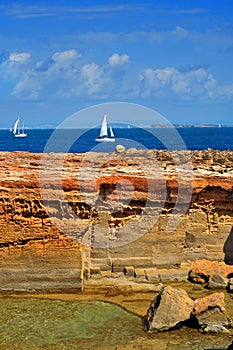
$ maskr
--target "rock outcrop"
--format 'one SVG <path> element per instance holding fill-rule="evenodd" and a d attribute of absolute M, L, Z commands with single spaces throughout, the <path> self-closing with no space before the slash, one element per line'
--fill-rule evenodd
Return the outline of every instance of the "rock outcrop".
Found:
<path fill-rule="evenodd" d="M 227 151 L 219 152 L 214 150 L 189 152 L 181 151 L 174 152 L 146 150 L 140 151 L 132 149 L 122 153 L 54 154 L 36 154 L 20 152 L 0 152 L 0 285 L 2 290 L 21 289 L 59 289 L 82 288 L 85 280 L 91 278 L 99 278 L 119 274 L 129 279 L 151 283 L 167 280 L 186 280 L 191 263 L 198 259 L 223 261 L 227 264 L 233 264 L 233 184 L 232 180 L 233 152 Z"/>
<path fill-rule="evenodd" d="M 194 305 L 194 301 L 189 297 L 185 290 L 171 287 L 172 286 L 168 286 L 163 288 L 159 295 L 154 299 L 149 308 L 146 315 L 145 319 L 146 327 L 149 332 L 164 331 L 171 329 L 177 328 L 182 325 L 185 321 L 189 319 Z"/>
<path fill-rule="evenodd" d="M 162 289 L 152 302 L 145 317 L 145 323 L 148 332 L 160 332 L 179 328 L 184 324 L 189 325 L 189 327 L 197 328 L 204 332 L 221 333 L 227 333 L 230 331 L 227 329 L 232 327 L 232 322 L 225 309 L 225 300 L 224 293 L 215 293 L 193 301 L 183 289 L 167 286 Z"/>

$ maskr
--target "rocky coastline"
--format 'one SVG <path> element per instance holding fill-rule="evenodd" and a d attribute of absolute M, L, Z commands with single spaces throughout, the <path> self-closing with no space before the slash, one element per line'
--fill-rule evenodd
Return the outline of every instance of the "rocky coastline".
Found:
<path fill-rule="evenodd" d="M 52 293 L 76 294 L 79 299 L 100 298 L 118 304 L 143 317 L 152 300 L 167 286 L 179 284 L 193 293 L 205 294 L 223 291 L 229 301 L 233 288 L 233 152 L 212 150 L 194 151 L 140 151 L 133 149 L 118 148 L 114 153 L 65 154 L 39 154 L 23 152 L 0 152 L 0 295 L 12 294 L 54 295 Z"/>
<path fill-rule="evenodd" d="M 232 179 L 233 175 L 233 152 L 209 150 L 188 152 L 148 151 L 139 151 L 132 149 L 122 153 L 99 154 L 38 154 L 18 152 L 1 152 L 0 157 L 0 272 L 1 290 L 76 290 L 84 288 L 91 280 L 123 277 L 137 282 L 150 283 L 173 281 L 186 281 L 193 262 L 200 259 L 222 261 L 230 265 L 233 261 L 232 237 L 233 209 Z M 183 171 L 189 159 L 189 171 Z"/>

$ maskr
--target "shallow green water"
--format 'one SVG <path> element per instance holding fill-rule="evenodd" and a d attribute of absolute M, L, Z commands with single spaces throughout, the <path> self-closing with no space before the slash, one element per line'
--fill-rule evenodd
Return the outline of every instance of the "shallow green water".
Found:
<path fill-rule="evenodd" d="M 29 297 L 0 297 L 0 350 L 65 350 L 116 349 L 119 344 L 130 344 L 134 346 L 133 349 L 143 349 L 142 345 L 147 345 L 146 349 L 159 350 L 159 349 L 176 350 L 194 350 L 217 349 L 225 350 L 232 341 L 232 335 L 218 335 L 202 334 L 197 330 L 184 327 L 179 330 L 154 334 L 147 334 L 144 330 L 141 318 L 134 315 L 126 311 L 117 305 L 100 301 L 83 301 L 44 299 Z M 127 345 L 123 349 L 128 349 Z"/>
<path fill-rule="evenodd" d="M 7 297 L 0 299 L 0 330 L 1 342 L 0 349 L 93 349 L 93 347 L 103 345 L 113 345 L 123 343 L 134 338 L 142 326 L 142 322 L 140 318 L 129 313 L 116 305 L 99 301 L 69 301 L 29 298 L 15 298 Z"/>

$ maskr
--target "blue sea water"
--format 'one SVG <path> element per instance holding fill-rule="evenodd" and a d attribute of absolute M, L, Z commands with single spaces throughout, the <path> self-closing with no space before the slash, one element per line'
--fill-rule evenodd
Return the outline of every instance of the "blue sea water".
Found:
<path fill-rule="evenodd" d="M 96 144 L 95 139 L 98 135 L 98 128 L 85 130 L 83 129 L 32 129 L 27 130 L 28 137 L 24 138 L 15 138 L 13 134 L 7 130 L 0 130 L 0 151 L 25 151 L 38 153 L 45 152 L 58 152 L 81 153 L 92 151 L 103 151 L 110 152 L 114 150 L 117 144 L 123 144 L 127 148 L 134 147 L 138 149 L 164 149 L 175 150 L 180 149 L 197 150 L 201 150 L 209 148 L 220 150 L 233 150 L 233 127 L 194 127 L 170 128 L 133 128 L 114 128 L 116 141 L 111 143 L 106 143 Z"/>

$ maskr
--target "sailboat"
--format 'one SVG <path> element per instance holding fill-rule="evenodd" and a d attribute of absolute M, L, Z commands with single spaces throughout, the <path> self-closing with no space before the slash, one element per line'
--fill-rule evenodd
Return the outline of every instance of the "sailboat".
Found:
<path fill-rule="evenodd" d="M 17 119 L 14 124 L 13 131 L 14 136 L 17 137 L 26 137 L 27 135 L 28 134 L 24 132 L 24 125 L 23 123 L 21 128 L 20 125 L 20 118 L 17 118 Z"/>
<path fill-rule="evenodd" d="M 108 135 L 108 130 L 107 115 L 105 114 L 102 121 L 100 132 L 99 136 L 94 140 L 97 142 L 113 142 L 115 141 L 115 137 L 112 129 L 110 125 L 109 129 L 109 133 Z"/>

